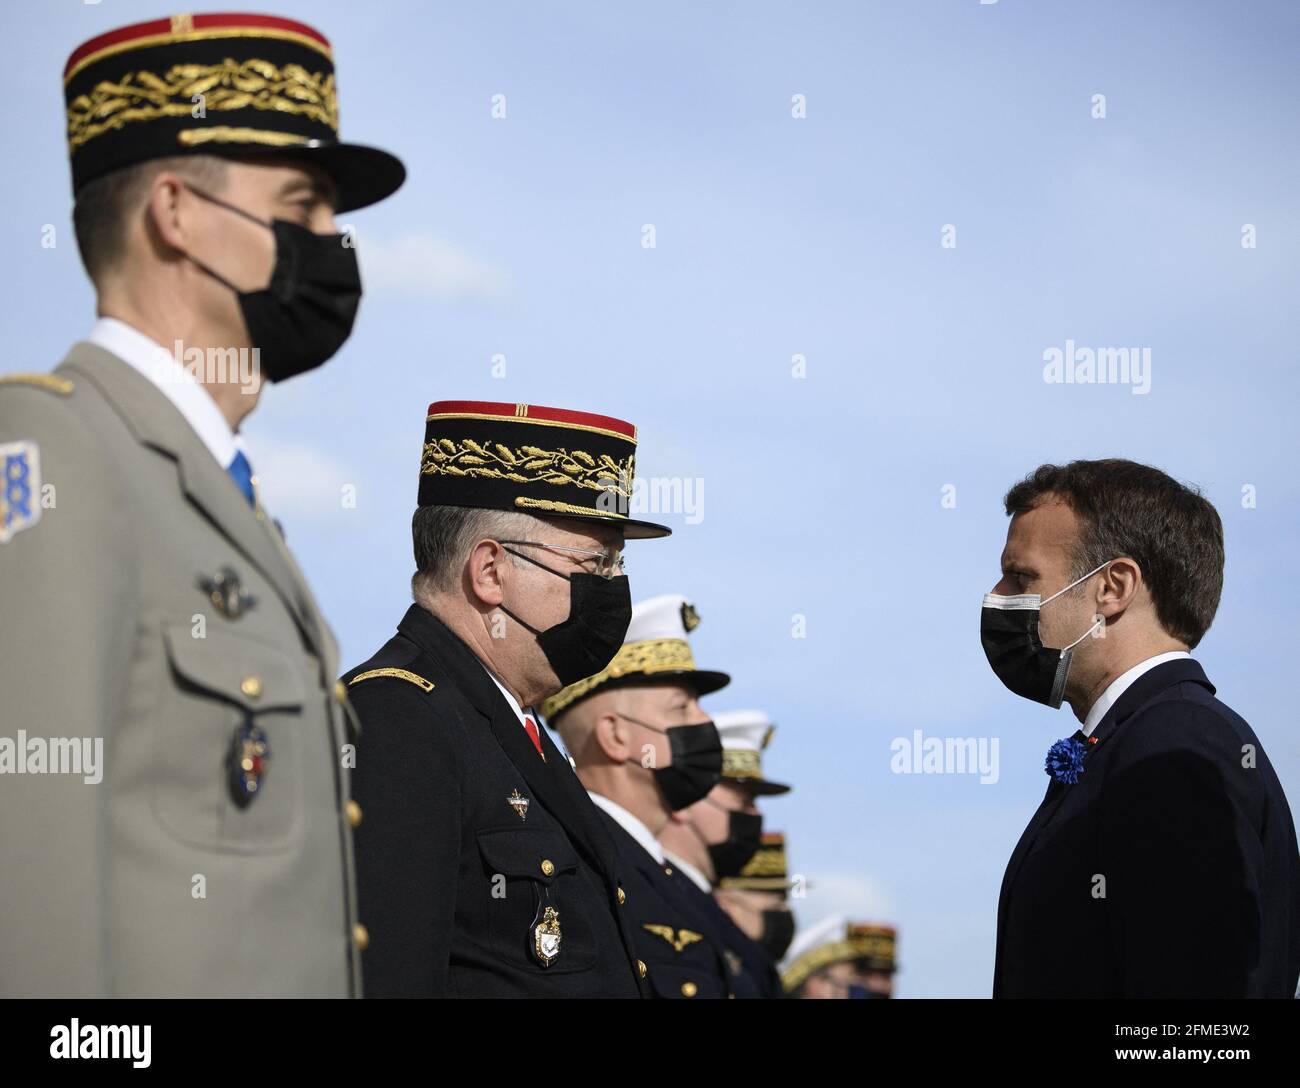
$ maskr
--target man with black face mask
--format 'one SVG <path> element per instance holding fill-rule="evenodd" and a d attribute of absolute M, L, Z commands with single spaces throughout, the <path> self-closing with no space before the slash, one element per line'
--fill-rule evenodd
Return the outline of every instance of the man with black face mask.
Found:
<path fill-rule="evenodd" d="M 667 856 L 688 879 L 695 895 L 717 905 L 725 940 L 744 964 L 744 972 L 759 997 L 777 997 L 783 993 L 776 967 L 780 956 L 774 953 L 783 942 L 788 948 L 791 918 L 782 915 L 782 905 L 745 903 L 744 892 L 718 897 L 720 882 L 743 873 L 762 845 L 763 819 L 756 804 L 759 796 L 778 796 L 789 791 L 790 786 L 765 779 L 760 758 L 776 729 L 766 714 L 758 710 L 722 711 L 714 717 L 723 743 L 723 770 L 720 782 L 700 801 L 675 813 L 660 835 Z"/>
<path fill-rule="evenodd" d="M 341 142 L 332 48 L 318 30 L 274 16 L 200 14 L 133 25 L 91 39 L 72 53 L 63 74 L 78 250 L 95 289 L 98 321 L 52 374 L 12 375 L 0 380 L 0 590 L 11 627 L 0 663 L 5 698 L 4 733 L 71 734 L 103 747 L 100 776 L 8 776 L 0 793 L 0 900 L 7 923 L 0 938 L 0 996 L 346 996 L 358 993 L 360 978 L 347 771 L 338 762 L 347 738 L 335 640 L 261 498 L 241 429 L 264 387 L 326 362 L 348 337 L 360 294 L 355 252 L 339 233 L 334 215 L 375 203 L 400 187 L 404 167 L 387 152 Z"/>
<path fill-rule="evenodd" d="M 722 749 L 717 730 L 698 704 L 698 693 L 717 690 L 729 681 L 725 674 L 696 669 L 687 637 L 686 621 L 695 617 L 693 606 L 677 595 L 666 595 L 635 605 L 625 644 L 604 670 L 565 689 L 542 705 L 548 725 L 559 730 L 580 779 L 597 805 L 624 862 L 623 907 L 633 924 L 639 956 L 648 966 L 647 979 L 655 996 L 669 998 L 733 997 L 732 975 L 722 946 L 712 938 L 712 927 L 693 904 L 683 877 L 668 866 L 656 837 L 673 812 L 699 800 L 717 783 L 722 767 Z"/>
<path fill-rule="evenodd" d="M 1015 694 L 1055 709 L 1067 701 L 1082 728 L 1050 745 L 1044 767 L 1050 779 L 1045 796 L 1011 856 L 1000 891 L 994 997 L 1293 997 L 1300 968 L 1300 863 L 1291 813 L 1277 776 L 1252 728 L 1218 698 L 1201 665 L 1190 656 L 1215 617 L 1223 581 L 1224 547 L 1220 516 L 1204 497 L 1153 467 L 1113 459 L 1042 466 L 1006 494 L 1005 511 L 1011 518 L 997 586 L 984 598 L 980 638 L 994 674 Z"/>
<path fill-rule="evenodd" d="M 623 863 L 599 811 L 533 711 L 544 699 L 606 667 L 623 642 L 632 612 L 622 556 L 623 540 L 667 536 L 668 528 L 628 517 L 637 433 L 631 423 L 601 415 L 513 403 L 442 401 L 428 407 L 414 523 L 414 600 L 388 644 L 343 677 L 361 724 L 354 773 L 359 911 L 370 938 L 362 959 L 366 993 L 371 996 L 636 997 L 651 993 L 632 925 L 623 907 Z"/>
<path fill-rule="evenodd" d="M 721 877 L 713 894 L 718 903 L 746 936 L 757 943 L 774 963 L 779 964 L 786 954 L 794 938 L 796 925 L 788 898 L 791 885 L 787 869 L 785 835 L 778 831 L 763 831 L 758 849 L 736 876 Z"/>

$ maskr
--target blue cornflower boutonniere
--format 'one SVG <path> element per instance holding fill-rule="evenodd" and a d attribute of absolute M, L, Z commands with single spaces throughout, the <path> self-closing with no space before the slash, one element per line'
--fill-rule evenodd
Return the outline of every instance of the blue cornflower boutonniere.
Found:
<path fill-rule="evenodd" d="M 1084 769 L 1084 759 L 1088 749 L 1084 742 L 1074 736 L 1056 741 L 1050 748 L 1045 761 L 1045 772 L 1057 781 L 1067 785 L 1076 784 Z"/>

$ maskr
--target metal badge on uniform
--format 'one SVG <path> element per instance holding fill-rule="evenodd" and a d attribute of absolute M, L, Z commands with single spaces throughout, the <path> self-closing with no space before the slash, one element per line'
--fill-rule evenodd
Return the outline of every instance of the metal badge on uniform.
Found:
<path fill-rule="evenodd" d="M 207 594 L 214 607 L 229 619 L 237 619 L 256 605 L 256 599 L 242 586 L 238 574 L 227 565 L 213 575 L 200 577 L 198 584 Z"/>
<path fill-rule="evenodd" d="M 522 820 L 526 820 L 527 810 L 530 803 L 529 799 L 520 794 L 519 790 L 515 788 L 507 799 L 509 804 L 519 816 Z"/>
<path fill-rule="evenodd" d="M 533 949 L 535 955 L 543 967 L 548 967 L 559 956 L 561 941 L 560 919 L 557 911 L 547 904 L 544 908 L 541 922 L 534 926 L 533 935 Z"/>
<path fill-rule="evenodd" d="M 268 766 L 271 753 L 266 733 L 249 718 L 234 733 L 228 760 L 232 798 L 239 807 L 246 807 L 260 791 Z"/>
<path fill-rule="evenodd" d="M 665 940 L 679 955 L 686 947 L 703 940 L 702 934 L 683 928 L 676 930 L 670 925 L 650 923 L 643 923 L 643 929 Z"/>
<path fill-rule="evenodd" d="M 34 525 L 40 520 L 41 510 L 39 499 L 41 489 L 38 445 L 30 440 L 0 444 L 0 469 L 3 473 L 3 479 L 0 483 L 0 544 L 6 543 L 17 533 Z"/>

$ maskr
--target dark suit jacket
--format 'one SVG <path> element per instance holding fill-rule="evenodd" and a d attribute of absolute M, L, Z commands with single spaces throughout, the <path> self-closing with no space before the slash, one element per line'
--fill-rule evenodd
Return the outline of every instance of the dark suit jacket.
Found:
<path fill-rule="evenodd" d="M 619 903 L 618 858 L 600 815 L 565 758 L 542 729 L 544 761 L 483 665 L 447 627 L 419 606 L 411 606 L 394 636 L 373 658 L 345 675 L 350 698 L 362 722 L 352 789 L 363 815 L 355 833 L 359 915 L 370 936 L 361 960 L 367 996 L 636 997 L 648 994 L 637 963 L 631 929 Z M 547 967 L 534 954 L 534 929 L 548 904 L 558 912 L 561 937 L 558 957 Z M 516 792 L 528 802 L 522 818 L 509 800 Z"/>
<path fill-rule="evenodd" d="M 1300 860 L 1292 817 L 1278 779 L 1250 725 L 1219 701 L 1198 663 L 1183 658 L 1156 666 L 1133 682 L 1097 725 L 1077 784 L 1053 782 L 1010 859 L 1000 892 L 994 997 L 1293 997 L 1300 968 Z"/>
<path fill-rule="evenodd" d="M 603 808 L 600 813 L 615 843 L 620 856 L 625 895 L 625 911 L 632 923 L 638 957 L 648 965 L 647 979 L 656 998 L 723 998 L 731 996 L 729 972 L 722 950 L 711 941 L 695 908 L 684 896 L 679 885 L 640 844 Z"/>
<path fill-rule="evenodd" d="M 687 876 L 670 864 L 670 875 L 688 903 L 697 911 L 705 933 L 710 943 L 721 948 L 731 976 L 731 991 L 739 999 L 779 998 L 785 995 L 776 966 L 761 946 L 746 935 L 733 921 L 712 895 L 702 890 Z"/>

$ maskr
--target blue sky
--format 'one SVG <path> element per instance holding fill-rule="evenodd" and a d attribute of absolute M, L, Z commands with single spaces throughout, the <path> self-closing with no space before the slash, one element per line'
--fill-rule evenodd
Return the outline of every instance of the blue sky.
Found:
<path fill-rule="evenodd" d="M 1005 862 L 1044 789 L 1043 753 L 1076 723 L 1009 695 L 990 673 L 977 640 L 980 596 L 996 582 L 1006 487 L 1042 461 L 1118 455 L 1152 463 L 1203 488 L 1224 516 L 1228 559 L 1223 606 L 1197 654 L 1223 698 L 1255 726 L 1295 804 L 1300 802 L 1292 655 L 1300 593 L 1296 459 L 1298 7 L 1285 3 L 1028 3 L 1023 0 L 816 4 L 449 4 L 279 0 L 273 11 L 315 24 L 335 43 L 345 138 L 394 149 L 411 170 L 406 188 L 385 204 L 352 215 L 368 287 L 354 338 L 325 369 L 271 390 L 246 429 L 253 463 L 352 665 L 385 641 L 408 603 L 409 529 L 426 404 L 445 397 L 521 401 L 606 412 L 637 423 L 641 475 L 703 482 L 703 520 L 657 510 L 676 535 L 628 549 L 634 598 L 680 590 L 698 603 L 697 660 L 735 678 L 706 708 L 764 707 L 779 724 L 767 772 L 798 787 L 766 809 L 812 890 L 795 906 L 805 922 L 835 911 L 899 924 L 903 996 L 986 995 L 990 990 L 997 892 Z M 105 29 L 170 13 L 152 3 L 65 1 L 4 7 L 6 38 L 26 43 L 0 72 L 7 168 L 0 176 L 0 228 L 10 240 L 7 370 L 50 369 L 91 324 L 94 305 L 72 242 L 59 75 L 72 47 Z M 919 728 L 927 735 L 999 739 L 1000 780 L 890 773 L 890 742 Z M 1043 352 L 1075 345 L 1151 349 L 1151 388 L 1043 382 Z M 59 230 L 55 249 L 40 248 L 45 223 Z M 492 96 L 505 95 L 506 118 L 491 118 Z M 806 118 L 792 118 L 792 95 L 806 96 Z M 1255 225 L 1256 248 L 1242 248 L 1242 225 Z M 806 616 L 806 638 L 791 638 L 793 616 Z"/>

